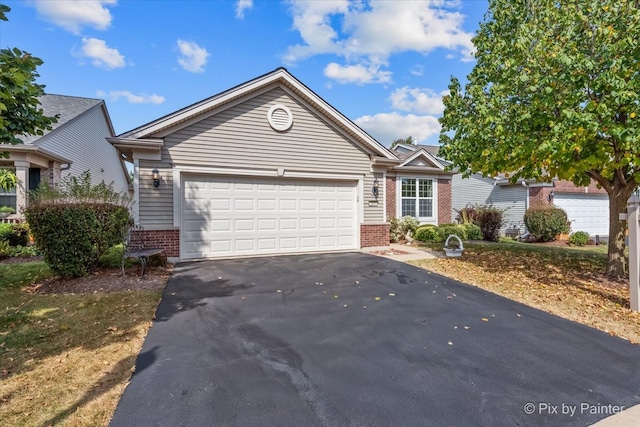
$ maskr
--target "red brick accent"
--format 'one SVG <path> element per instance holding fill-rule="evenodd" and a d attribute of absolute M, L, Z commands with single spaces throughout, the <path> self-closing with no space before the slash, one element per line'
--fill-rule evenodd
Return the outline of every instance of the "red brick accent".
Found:
<path fill-rule="evenodd" d="M 592 180 L 587 188 L 587 190 L 585 193 L 585 187 L 578 187 L 570 181 L 558 181 L 554 182 L 554 188 L 556 193 L 560 192 L 563 193 L 569 193 L 592 194 L 607 194 L 604 188 L 597 189 L 596 182 Z"/>
<path fill-rule="evenodd" d="M 549 204 L 549 197 L 553 188 L 551 187 L 531 187 L 529 190 L 529 205 L 532 206 L 539 204 Z"/>
<path fill-rule="evenodd" d="M 178 229 L 172 229 L 170 230 L 147 230 L 137 231 L 134 233 L 142 234 L 142 239 L 146 247 L 155 248 L 160 248 L 164 249 L 168 257 L 180 257 L 180 237 Z"/>
<path fill-rule="evenodd" d="M 396 217 L 396 176 L 386 176 L 386 192 L 387 190 L 386 199 L 386 205 L 385 210 L 386 208 L 387 219 L 394 218 Z"/>
<path fill-rule="evenodd" d="M 360 229 L 361 247 L 384 246 L 388 246 L 390 243 L 389 228 L 389 224 L 385 223 L 379 224 L 361 224 Z"/>
<path fill-rule="evenodd" d="M 452 180 L 448 179 L 438 178 L 437 190 L 438 218 L 438 224 L 444 224 L 452 222 Z"/>

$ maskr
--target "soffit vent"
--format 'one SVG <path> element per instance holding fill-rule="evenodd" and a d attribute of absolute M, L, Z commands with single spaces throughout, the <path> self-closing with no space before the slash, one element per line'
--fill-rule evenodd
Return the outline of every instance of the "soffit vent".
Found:
<path fill-rule="evenodd" d="M 272 128 L 278 131 L 285 131 L 290 129 L 293 123 L 293 117 L 291 112 L 287 106 L 280 104 L 276 104 L 271 107 L 268 112 L 267 118 L 269 123 Z"/>

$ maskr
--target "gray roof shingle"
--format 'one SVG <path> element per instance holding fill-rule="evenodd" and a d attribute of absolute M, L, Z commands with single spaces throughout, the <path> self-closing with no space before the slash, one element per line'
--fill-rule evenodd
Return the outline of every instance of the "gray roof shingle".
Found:
<path fill-rule="evenodd" d="M 103 102 L 101 99 L 86 98 L 62 95 L 47 94 L 39 98 L 39 100 L 46 116 L 53 116 L 59 114 L 58 122 L 52 125 L 52 130 L 45 131 L 44 135 L 62 126 L 90 109 Z M 32 145 L 43 136 L 36 135 L 31 135 L 21 138 L 26 145 Z"/>

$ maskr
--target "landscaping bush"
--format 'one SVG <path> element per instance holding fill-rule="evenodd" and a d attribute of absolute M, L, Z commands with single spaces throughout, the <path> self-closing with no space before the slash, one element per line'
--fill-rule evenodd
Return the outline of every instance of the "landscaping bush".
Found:
<path fill-rule="evenodd" d="M 428 242 L 435 243 L 442 242 L 441 237 L 438 231 L 438 227 L 431 225 L 425 225 L 421 226 L 416 230 L 414 238 L 419 241 L 424 242 Z"/>
<path fill-rule="evenodd" d="M 395 243 L 403 240 L 407 233 L 410 232 L 413 236 L 419 225 L 418 219 L 410 216 L 405 216 L 399 219 L 394 217 L 389 220 L 390 228 L 390 241 Z"/>
<path fill-rule="evenodd" d="M 476 211 L 475 223 L 480 227 L 483 240 L 497 242 L 500 236 L 499 232 L 504 223 L 504 213 L 506 210 L 495 207 L 491 205 L 477 205 L 475 209 Z"/>
<path fill-rule="evenodd" d="M 438 227 L 438 233 L 440 236 L 440 241 L 445 242 L 449 235 L 454 234 L 458 236 L 462 240 L 467 240 L 467 234 L 466 229 L 463 225 L 459 224 L 443 224 Z"/>
<path fill-rule="evenodd" d="M 528 231 L 536 241 L 543 242 L 554 241 L 559 234 L 570 232 L 570 224 L 567 218 L 566 212 L 562 209 L 548 204 L 541 204 L 530 207 L 525 213 L 524 221 Z"/>
<path fill-rule="evenodd" d="M 23 223 L 10 224 L 8 223 L 0 223 L 0 240 L 6 241 L 10 246 L 26 246 L 29 241 L 29 229 L 27 225 Z"/>
<path fill-rule="evenodd" d="M 38 252 L 34 246 L 26 246 L 19 245 L 10 247 L 9 254 L 10 257 L 28 257 L 37 256 Z"/>
<path fill-rule="evenodd" d="M 65 180 L 57 187 L 50 187 L 46 183 L 42 184 L 25 213 L 38 249 L 42 252 L 45 261 L 54 273 L 64 278 L 84 276 L 97 267 L 99 258 L 111 247 L 121 242 L 123 230 L 132 223 L 128 208 L 129 198 L 114 191 L 111 185 L 99 184 L 92 187 L 89 174 L 85 173 L 79 178 L 71 177 Z"/>
<path fill-rule="evenodd" d="M 483 238 L 482 232 L 481 228 L 477 225 L 472 223 L 466 223 L 461 225 L 466 229 L 467 239 L 468 240 L 482 240 Z"/>
<path fill-rule="evenodd" d="M 466 204 L 465 208 L 455 211 L 459 214 L 455 218 L 458 223 L 463 224 L 468 224 L 470 223 L 477 224 L 477 211 L 476 206 L 470 204 Z"/>
<path fill-rule="evenodd" d="M 588 232 L 582 231 L 577 231 L 573 233 L 572 233 L 569 238 L 569 244 L 579 246 L 583 246 L 588 244 L 589 242 L 589 238 L 590 236 Z"/>

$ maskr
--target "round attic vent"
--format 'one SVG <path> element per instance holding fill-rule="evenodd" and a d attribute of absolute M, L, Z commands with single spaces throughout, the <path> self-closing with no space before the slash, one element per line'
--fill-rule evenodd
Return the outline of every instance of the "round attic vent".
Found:
<path fill-rule="evenodd" d="M 285 131 L 291 128 L 293 121 L 293 117 L 291 111 L 284 105 L 280 104 L 276 104 L 271 107 L 268 112 L 267 118 L 269 123 L 272 128 L 278 131 Z"/>

